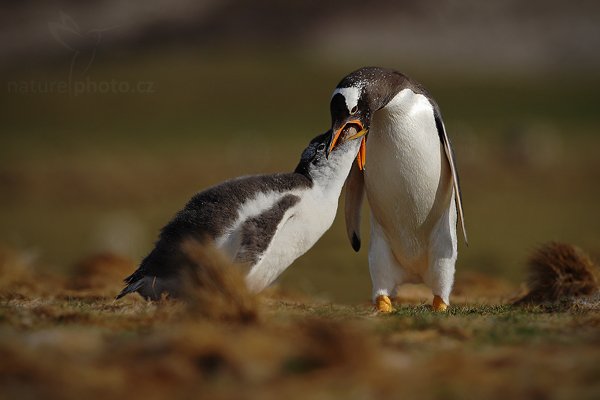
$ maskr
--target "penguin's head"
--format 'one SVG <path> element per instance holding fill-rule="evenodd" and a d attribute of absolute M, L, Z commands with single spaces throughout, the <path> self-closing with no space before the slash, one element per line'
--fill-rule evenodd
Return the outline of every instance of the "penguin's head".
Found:
<path fill-rule="evenodd" d="M 329 131 L 325 133 L 317 136 L 311 140 L 309 144 L 302 153 L 300 162 L 297 168 L 297 173 L 300 168 L 307 173 L 310 170 L 312 166 L 318 165 L 325 161 L 327 157 L 327 150 L 331 136 L 331 132 Z"/>
<path fill-rule="evenodd" d="M 330 146 L 328 149 L 329 153 L 340 143 L 348 126 L 354 126 L 357 131 L 354 135 L 348 136 L 343 140 L 361 139 L 364 145 L 373 114 L 388 103 L 398 91 L 399 86 L 406 80 L 405 76 L 393 70 L 377 67 L 364 67 L 349 74 L 340 81 L 333 93 L 330 104 L 330 109 L 332 121 Z M 359 166 L 362 170 L 365 164 L 361 165 L 361 157 L 359 157 Z M 364 156 L 362 162 L 364 163 Z"/>
<path fill-rule="evenodd" d="M 348 136 L 357 133 L 348 126 L 340 137 L 342 139 L 339 145 L 333 151 L 329 151 L 332 138 L 331 130 L 317 136 L 311 140 L 309 144 L 302 153 L 300 161 L 295 171 L 308 176 L 314 175 L 315 171 L 329 169 L 339 163 L 340 160 L 346 157 L 355 158 L 358 144 L 352 143 L 344 139 Z"/>

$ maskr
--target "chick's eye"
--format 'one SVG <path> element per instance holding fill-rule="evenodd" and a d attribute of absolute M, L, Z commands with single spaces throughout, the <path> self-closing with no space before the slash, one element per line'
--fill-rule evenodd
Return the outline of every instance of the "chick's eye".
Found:
<path fill-rule="evenodd" d="M 319 151 L 323 151 L 325 149 L 326 145 L 323 143 L 322 143 L 318 145 L 317 150 Z"/>
<path fill-rule="evenodd" d="M 359 107 L 356 106 L 352 107 L 350 111 L 350 115 L 352 115 L 356 114 L 357 110 L 358 112 L 358 108 Z"/>

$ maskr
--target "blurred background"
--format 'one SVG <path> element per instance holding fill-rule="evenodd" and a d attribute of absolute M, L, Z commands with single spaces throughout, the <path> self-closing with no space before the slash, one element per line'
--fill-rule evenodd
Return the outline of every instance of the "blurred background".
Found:
<path fill-rule="evenodd" d="M 598 112 L 600 80 L 600 3 L 593 1 L 418 1 L 335 1 L 316 4 L 297 0 L 252 2 L 172 0 L 59 2 L 20 0 L 0 4 L 0 246 L 19 250 L 35 261 L 40 270 L 63 273 L 85 255 L 108 251 L 137 260 L 149 252 L 160 229 L 195 192 L 234 176 L 293 170 L 308 140 L 329 128 L 329 94 L 344 75 L 364 65 L 392 67 L 423 83 L 438 101 L 458 159 L 470 246 L 459 245 L 458 281 L 472 274 L 485 274 L 515 282 L 523 278 L 523 260 L 531 249 L 548 240 L 566 241 L 581 246 L 598 259 L 600 255 L 600 117 Z M 280 279 L 281 286 L 349 304 L 366 301 L 371 295 L 365 247 L 356 255 L 347 241 L 341 212 L 333 227 L 307 255 L 299 259 Z M 363 234 L 368 237 L 366 214 Z"/>

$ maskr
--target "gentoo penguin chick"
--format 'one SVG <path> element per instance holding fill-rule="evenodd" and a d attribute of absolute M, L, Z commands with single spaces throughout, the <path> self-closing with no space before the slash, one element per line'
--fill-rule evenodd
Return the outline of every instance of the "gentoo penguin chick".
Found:
<path fill-rule="evenodd" d="M 373 301 L 380 312 L 392 312 L 390 297 L 402 283 L 424 283 L 431 288 L 434 296 L 433 309 L 441 311 L 446 309 L 453 284 L 457 251 L 456 227 L 458 214 L 466 242 L 460 187 L 452 149 L 438 106 L 422 86 L 397 71 L 375 67 L 366 67 L 353 72 L 341 80 L 333 93 L 330 104 L 332 120 L 332 149 L 345 140 L 361 139 L 361 146 L 357 160 L 348 177 L 345 205 L 347 232 L 354 251 L 360 250 L 360 209 L 365 191 L 371 211 L 371 237 L 369 249 L 369 268 L 373 285 Z M 348 125 L 356 126 L 360 133 L 342 139 L 338 138 Z"/>
<path fill-rule="evenodd" d="M 163 292 L 173 297 L 180 296 L 182 289 L 182 266 L 190 263 L 181 245 L 190 238 L 212 243 L 234 262 L 247 266 L 246 282 L 250 290 L 258 293 L 270 284 L 297 258 L 310 249 L 332 224 L 337 211 L 338 199 L 360 145 L 359 141 L 347 141 L 328 154 L 331 134 L 327 132 L 314 138 L 303 152 L 299 163 L 294 172 L 269 175 L 249 176 L 230 180 L 196 194 L 187 204 L 161 231 L 154 249 L 143 260 L 139 268 L 125 280 L 126 286 L 116 299 L 135 291 L 147 299 L 158 300 Z M 357 134 L 351 127 L 343 135 Z"/>

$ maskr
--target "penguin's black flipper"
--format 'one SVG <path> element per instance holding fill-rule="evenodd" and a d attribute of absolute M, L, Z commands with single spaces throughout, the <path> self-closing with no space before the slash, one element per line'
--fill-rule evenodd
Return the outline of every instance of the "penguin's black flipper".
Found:
<path fill-rule="evenodd" d="M 452 149 L 450 140 L 448 136 L 438 107 L 434 105 L 434 114 L 435 122 L 439 137 L 444 149 L 445 154 L 448 161 L 452 177 L 456 205 L 458 217 L 460 222 L 466 246 L 468 246 L 468 241 L 464 218 L 464 214 L 462 202 L 462 194 L 460 186 L 459 178 L 455 160 L 454 153 Z"/>
<path fill-rule="evenodd" d="M 361 246 L 360 233 L 361 211 L 362 204 L 364 197 L 364 173 L 360 169 L 356 161 L 352 164 L 352 168 L 346 181 L 345 208 L 345 217 L 347 234 L 353 249 L 357 252 L 359 251 Z"/>

